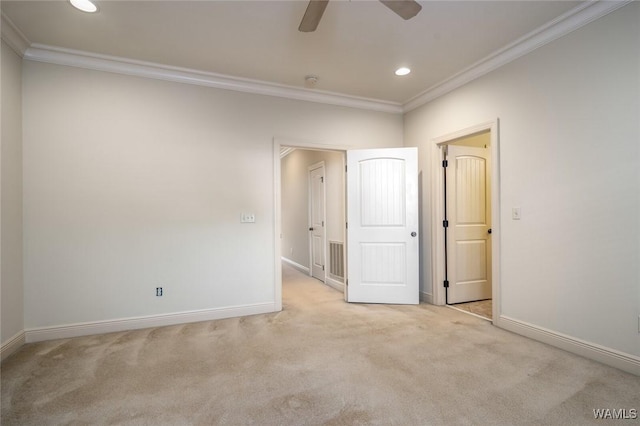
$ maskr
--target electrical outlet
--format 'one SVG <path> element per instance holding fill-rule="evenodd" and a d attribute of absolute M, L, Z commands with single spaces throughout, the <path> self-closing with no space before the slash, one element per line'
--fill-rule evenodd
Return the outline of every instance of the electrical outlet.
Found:
<path fill-rule="evenodd" d="M 163 288 L 161 287 L 156 287 L 156 296 L 163 296 Z"/>

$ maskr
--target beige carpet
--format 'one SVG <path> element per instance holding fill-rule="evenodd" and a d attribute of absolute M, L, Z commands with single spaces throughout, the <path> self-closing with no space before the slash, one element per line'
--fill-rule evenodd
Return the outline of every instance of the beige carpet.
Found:
<path fill-rule="evenodd" d="M 534 425 L 576 425 L 613 423 L 594 419 L 593 408 L 640 409 L 640 378 L 544 345 L 493 327 L 489 322 L 443 307 L 344 304 L 341 294 L 285 266 L 284 311 L 280 313 L 29 344 L 2 363 L 1 405 L 2 425 L 108 425 Z"/>
<path fill-rule="evenodd" d="M 450 305 L 451 306 L 458 309 L 475 314 L 488 319 L 492 319 L 492 299 L 487 299 L 489 300 L 484 300 L 471 302 L 461 303 Z"/>

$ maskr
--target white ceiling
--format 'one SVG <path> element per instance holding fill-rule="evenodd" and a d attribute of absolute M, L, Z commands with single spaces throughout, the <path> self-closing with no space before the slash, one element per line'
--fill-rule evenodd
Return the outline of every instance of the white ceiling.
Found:
<path fill-rule="evenodd" d="M 459 72 L 580 4 L 574 1 L 420 1 L 424 9 L 414 18 L 405 22 L 377 0 L 331 0 L 316 32 L 302 34 L 297 29 L 306 8 L 307 1 L 131 1 L 95 0 L 100 10 L 95 15 L 78 11 L 65 1 L 1 1 L 2 12 L 25 35 L 29 42 L 108 55 L 305 88 L 304 76 L 312 74 L 320 77 L 315 89 L 379 100 L 402 103 Z M 413 73 L 404 77 L 395 77 L 394 70 L 400 66 L 409 66 Z"/>

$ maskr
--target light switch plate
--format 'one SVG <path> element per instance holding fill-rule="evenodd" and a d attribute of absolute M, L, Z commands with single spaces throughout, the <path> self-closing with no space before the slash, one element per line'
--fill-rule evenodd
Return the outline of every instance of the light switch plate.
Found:
<path fill-rule="evenodd" d="M 255 223 L 256 220 L 255 215 L 254 213 L 242 213 L 241 216 L 241 223 Z"/>
<path fill-rule="evenodd" d="M 520 220 L 521 218 L 521 210 L 519 207 L 515 207 L 513 208 L 512 209 L 512 220 Z"/>

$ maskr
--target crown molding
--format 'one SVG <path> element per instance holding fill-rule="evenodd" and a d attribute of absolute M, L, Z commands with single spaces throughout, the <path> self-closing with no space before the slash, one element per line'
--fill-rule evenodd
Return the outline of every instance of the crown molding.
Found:
<path fill-rule="evenodd" d="M 297 149 L 294 147 L 281 147 L 280 152 L 280 157 L 281 159 L 287 156 Z"/>
<path fill-rule="evenodd" d="M 408 112 L 440 97 L 494 70 L 557 39 L 574 31 L 591 22 L 608 14 L 633 1 L 634 0 L 597 0 L 583 3 L 548 23 L 529 33 L 451 77 L 435 85 L 410 99 L 403 104 L 403 112 Z"/>
<path fill-rule="evenodd" d="M 7 16 L 2 11 L 1 16 L 1 21 L 0 25 L 1 31 L 1 39 L 7 43 L 19 56 L 23 57 L 25 52 L 31 43 L 27 38 Z"/>
<path fill-rule="evenodd" d="M 155 79 L 289 99 L 397 114 L 408 112 L 460 87 L 597 19 L 608 14 L 629 3 L 634 0 L 596 0 L 583 3 L 552 21 L 477 62 L 464 70 L 411 98 L 404 103 L 392 102 L 279 84 L 165 65 L 38 44 L 32 44 L 6 16 L 2 13 L 2 39 L 19 54 L 29 60 Z"/>
<path fill-rule="evenodd" d="M 255 94 L 340 106 L 398 114 L 402 114 L 402 105 L 398 103 L 346 95 L 333 92 L 315 90 L 236 77 L 232 76 L 158 64 L 112 56 L 96 54 L 87 52 L 38 44 L 33 44 L 25 51 L 24 58 L 29 60 L 101 71 L 209 87 Z"/>

